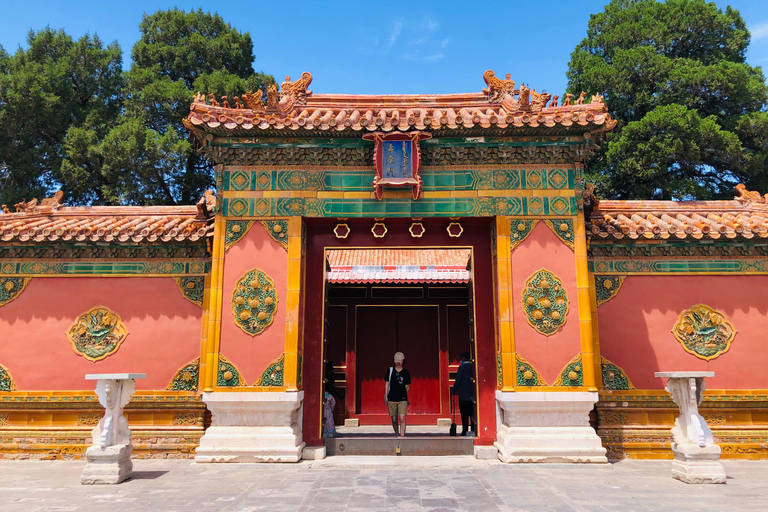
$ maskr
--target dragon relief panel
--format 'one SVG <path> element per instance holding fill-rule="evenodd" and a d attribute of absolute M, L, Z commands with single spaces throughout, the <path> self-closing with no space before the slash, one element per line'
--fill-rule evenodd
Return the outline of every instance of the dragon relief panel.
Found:
<path fill-rule="evenodd" d="M 550 336 L 556 333 L 565 323 L 569 307 L 568 296 L 561 280 L 549 271 L 542 269 L 533 274 L 525 283 L 522 293 L 522 306 L 529 324 L 537 331 L 546 336 Z"/>
<path fill-rule="evenodd" d="M 105 306 L 98 306 L 79 316 L 66 333 L 75 353 L 91 361 L 98 361 L 116 352 L 129 333 L 120 316 Z"/>
<path fill-rule="evenodd" d="M 679 317 L 672 329 L 673 336 L 681 343 L 684 350 L 699 358 L 707 361 L 715 358 L 728 351 L 737 332 L 733 325 L 727 320 L 724 313 L 704 304 L 698 304 L 681 312 Z"/>
<path fill-rule="evenodd" d="M 259 269 L 252 269 L 239 279 L 235 286 L 232 302 L 232 307 L 235 323 L 247 334 L 255 336 L 265 331 L 273 322 L 278 302 L 277 292 L 273 280 Z"/>

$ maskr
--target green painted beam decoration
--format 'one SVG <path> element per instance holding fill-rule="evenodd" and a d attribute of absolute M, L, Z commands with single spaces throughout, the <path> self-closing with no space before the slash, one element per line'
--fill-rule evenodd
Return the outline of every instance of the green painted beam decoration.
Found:
<path fill-rule="evenodd" d="M 517 246 L 521 244 L 533 230 L 538 221 L 539 220 L 511 219 L 510 222 L 510 252 L 514 250 Z"/>
<path fill-rule="evenodd" d="M 606 303 L 617 295 L 626 277 L 622 275 L 594 275 L 596 298 L 597 305 L 598 307 Z"/>
<path fill-rule="evenodd" d="M 546 382 L 541 377 L 531 364 L 521 356 L 519 354 L 515 354 L 517 371 L 517 386 L 546 386 Z"/>
<path fill-rule="evenodd" d="M 254 268 L 246 273 L 239 279 L 234 288 L 232 303 L 232 310 L 235 323 L 247 334 L 255 336 L 265 331 L 273 322 L 278 303 L 277 291 L 273 280 L 259 269 Z"/>
<path fill-rule="evenodd" d="M 223 212 L 226 217 L 291 217 L 295 216 L 316 217 L 350 217 L 354 218 L 367 217 L 445 217 L 468 216 L 477 217 L 498 216 L 549 216 L 554 217 L 573 216 L 577 213 L 575 197 L 555 196 L 486 196 L 465 198 L 422 198 L 416 201 L 406 198 L 390 198 L 380 201 L 373 199 L 355 199 L 291 197 L 223 198 Z"/>
<path fill-rule="evenodd" d="M 187 300 L 200 307 L 203 307 L 204 288 L 205 278 L 204 276 L 187 276 L 183 277 L 175 277 L 174 280 L 182 294 Z"/>
<path fill-rule="evenodd" d="M 287 252 L 288 248 L 288 220 L 271 220 L 269 221 L 261 221 L 262 225 L 271 238 L 281 245 Z"/>
<path fill-rule="evenodd" d="M 200 362 L 199 358 L 198 358 L 187 364 L 177 371 L 173 378 L 166 388 L 167 390 L 182 391 L 189 391 L 196 392 L 198 389 Z"/>
<path fill-rule="evenodd" d="M 254 386 L 272 387 L 275 386 L 283 386 L 284 378 L 284 364 L 285 354 L 281 354 L 281 356 L 271 363 L 255 383 Z"/>
<path fill-rule="evenodd" d="M 222 190 L 227 191 L 371 191 L 374 172 L 372 167 L 345 168 L 332 170 L 320 169 L 278 169 L 274 168 L 244 169 L 235 167 L 223 171 Z M 575 170 L 571 168 L 509 169 L 486 168 L 468 169 L 446 169 L 434 170 L 422 168 L 423 191 L 516 190 L 561 190 L 574 189 L 576 185 Z"/>
<path fill-rule="evenodd" d="M 75 261 L 71 262 L 34 260 L 30 261 L 12 261 L 0 263 L 0 275 L 31 276 L 59 276 L 64 275 L 73 276 L 115 275 L 158 276 L 181 275 L 203 275 L 210 272 L 211 264 L 210 260 L 181 259 L 180 260 L 140 261 Z"/>
<path fill-rule="evenodd" d="M 7 391 L 5 392 L 16 391 L 17 388 L 14 381 L 10 373 L 7 368 L 0 364 L 0 392 Z"/>
<path fill-rule="evenodd" d="M 219 353 L 218 356 L 218 363 L 217 386 L 222 387 L 239 387 L 246 386 L 246 384 L 240 373 L 234 364 L 229 361 L 223 354 Z"/>
<path fill-rule="evenodd" d="M 567 219 L 562 219 L 554 220 L 546 219 L 544 222 L 554 234 L 573 250 L 574 248 L 574 229 L 573 220 Z"/>
<path fill-rule="evenodd" d="M 602 388 L 605 390 L 630 390 L 635 389 L 623 369 L 601 356 L 602 380 L 603 384 Z"/>
<path fill-rule="evenodd" d="M 30 282 L 32 278 L 12 277 L 4 277 L 0 279 L 0 307 L 10 302 L 19 297 L 22 292 Z"/>
<path fill-rule="evenodd" d="M 588 260 L 589 271 L 595 274 L 620 274 L 624 275 L 639 274 L 693 274 L 697 273 L 722 274 L 742 274 L 747 273 L 768 274 L 768 259 L 764 258 L 760 259 L 747 258 L 743 259 L 718 259 L 686 260 L 625 259 L 603 260 Z"/>
<path fill-rule="evenodd" d="M 225 234 L 225 251 L 229 250 L 235 245 L 244 237 L 254 224 L 254 221 L 231 220 L 226 221 Z"/>
<path fill-rule="evenodd" d="M 583 369 L 581 352 L 565 366 L 556 380 L 552 385 L 556 387 L 564 387 L 583 386 Z"/>
<path fill-rule="evenodd" d="M 503 384 L 503 377 L 502 358 L 501 354 L 497 354 L 497 382 L 498 386 L 502 386 Z"/>

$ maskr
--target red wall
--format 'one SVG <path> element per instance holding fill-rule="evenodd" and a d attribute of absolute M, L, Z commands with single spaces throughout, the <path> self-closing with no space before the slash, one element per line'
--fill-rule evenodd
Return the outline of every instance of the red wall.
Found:
<path fill-rule="evenodd" d="M 622 368 L 637 389 L 663 389 L 663 381 L 653 375 L 658 371 L 715 371 L 715 377 L 707 380 L 706 384 L 709 389 L 768 389 L 768 353 L 765 349 L 765 341 L 768 330 L 768 276 L 628 276 L 615 298 L 597 308 L 601 355 Z M 685 351 L 671 332 L 672 328 L 682 311 L 700 302 L 722 311 L 737 331 L 730 349 L 713 360 L 705 361 Z"/>
<path fill-rule="evenodd" d="M 248 385 L 253 385 L 267 367 L 284 352 L 287 293 L 287 251 L 277 242 L 272 239 L 260 223 L 256 222 L 245 236 L 234 246 L 225 253 L 221 326 L 221 337 L 220 352 L 235 365 Z M 244 274 L 257 267 L 274 281 L 278 299 L 277 307 L 272 324 L 263 332 L 253 337 L 245 332 L 235 323 L 232 308 L 232 295 L 237 282 Z"/>
<path fill-rule="evenodd" d="M 575 258 L 573 250 L 557 237 L 544 222 L 539 222 L 525 240 L 513 250 L 511 258 L 512 276 L 512 298 L 516 352 L 523 357 L 533 366 L 548 385 L 552 385 L 566 364 L 581 351 L 577 297 Z M 534 329 L 527 321 L 525 312 L 522 306 L 522 294 L 525 283 L 530 276 L 542 268 L 551 272 L 562 281 L 568 297 L 569 307 L 565 324 L 553 335 L 545 336 Z"/>
<path fill-rule="evenodd" d="M 19 297 L 0 308 L 0 361 L 10 372 L 19 391 L 57 390 L 87 390 L 95 388 L 93 382 L 83 380 L 86 373 L 146 373 L 148 378 L 137 381 L 137 389 L 164 390 L 177 371 L 187 363 L 199 357 L 200 351 L 202 309 L 185 299 L 172 278 L 53 277 L 49 278 L 33 278 Z M 106 306 L 120 316 L 129 333 L 116 352 L 97 362 L 91 361 L 75 353 L 66 333 L 79 316 L 96 306 Z"/>

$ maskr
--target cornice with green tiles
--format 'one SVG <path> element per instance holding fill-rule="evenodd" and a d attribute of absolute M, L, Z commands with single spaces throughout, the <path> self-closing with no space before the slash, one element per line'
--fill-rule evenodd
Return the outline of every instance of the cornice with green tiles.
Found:
<path fill-rule="evenodd" d="M 576 174 L 574 168 L 560 167 L 551 168 L 483 169 L 422 170 L 423 191 L 511 190 L 570 190 L 576 187 Z M 324 170 L 286 169 L 271 169 L 243 170 L 239 169 L 223 170 L 223 191 L 371 191 L 374 174 L 373 169 L 363 168 Z"/>
<path fill-rule="evenodd" d="M 227 198 L 223 199 L 223 214 L 228 217 L 280 217 L 293 216 L 316 217 L 445 217 L 468 216 L 477 217 L 501 215 L 506 216 L 541 216 L 560 217 L 577 215 L 577 206 L 575 197 L 556 196 L 534 196 L 512 197 L 493 197 L 453 198 L 421 198 L 415 201 L 407 198 L 390 198 L 380 201 L 372 199 L 302 198 Z"/>
<path fill-rule="evenodd" d="M 0 260 L 0 275 L 35 276 L 56 276 L 125 275 L 148 276 L 169 276 L 204 275 L 210 272 L 211 264 L 209 259 L 158 260 L 144 261 L 111 261 L 107 260 L 93 261 L 69 261 L 53 260 L 49 261 L 37 259 L 33 260 Z"/>
<path fill-rule="evenodd" d="M 716 274 L 731 274 L 768 273 L 768 258 L 721 259 L 610 259 L 612 260 L 601 259 L 588 261 L 589 272 L 600 274 L 619 274 L 623 275 L 644 274 L 697 274 L 701 273 Z"/>

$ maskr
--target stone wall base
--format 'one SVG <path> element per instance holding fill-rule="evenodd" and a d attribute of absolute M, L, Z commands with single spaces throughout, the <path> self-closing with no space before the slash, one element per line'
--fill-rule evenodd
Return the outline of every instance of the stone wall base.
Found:
<path fill-rule="evenodd" d="M 606 451 L 595 431 L 589 425 L 589 414 L 598 397 L 595 392 L 505 392 L 497 391 L 497 440 L 494 445 L 499 451 L 499 459 L 504 462 L 562 462 L 603 463 L 607 462 Z"/>
<path fill-rule="evenodd" d="M 212 414 L 212 424 L 205 432 L 196 451 L 195 461 L 200 463 L 223 462 L 299 462 L 305 445 L 302 438 L 303 391 L 297 392 L 247 392 L 203 393 L 203 399 Z"/>

